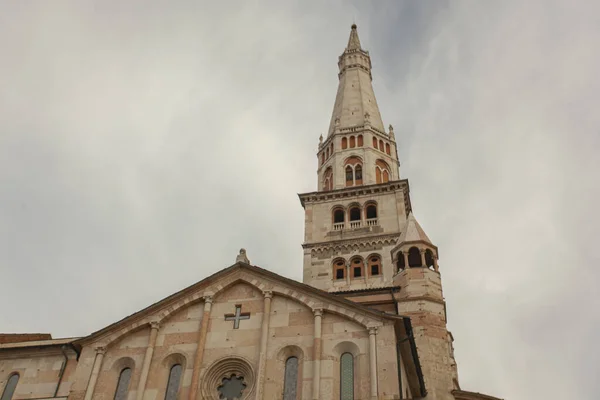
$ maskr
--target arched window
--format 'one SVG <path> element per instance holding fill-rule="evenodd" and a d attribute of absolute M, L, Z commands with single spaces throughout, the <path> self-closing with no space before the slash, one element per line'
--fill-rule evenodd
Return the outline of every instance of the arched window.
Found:
<path fill-rule="evenodd" d="M 8 380 L 5 386 L 4 390 L 2 394 L 1 400 L 11 400 L 15 391 L 19 379 L 19 375 L 16 373 L 12 375 L 11 375 Z"/>
<path fill-rule="evenodd" d="M 373 146 L 376 150 L 378 146 L 378 142 L 376 137 L 373 137 Z"/>
<path fill-rule="evenodd" d="M 324 173 L 323 176 L 323 190 L 327 191 L 328 190 L 332 190 L 333 188 L 333 179 L 332 168 L 328 167 Z"/>
<path fill-rule="evenodd" d="M 384 143 L 383 140 L 379 140 L 379 150 L 383 152 L 384 151 L 385 151 L 384 147 Z"/>
<path fill-rule="evenodd" d="M 429 249 L 427 249 L 425 253 L 425 258 L 426 266 L 431 269 L 433 269 L 434 265 L 433 256 L 433 252 Z"/>
<path fill-rule="evenodd" d="M 354 400 L 354 360 L 352 354 L 348 353 L 343 353 L 340 359 L 340 400 Z"/>
<path fill-rule="evenodd" d="M 381 274 L 381 261 L 379 256 L 371 256 L 368 261 L 368 269 L 370 276 L 377 276 Z"/>
<path fill-rule="evenodd" d="M 325 161 L 325 153 L 323 153 L 325 152 L 321 153 L 321 165 L 323 165 Z"/>
<path fill-rule="evenodd" d="M 326 158 L 328 159 L 330 156 L 330 151 L 329 146 L 326 151 Z"/>
<path fill-rule="evenodd" d="M 384 170 L 382 174 L 382 182 L 385 183 L 389 181 L 389 172 L 386 170 Z"/>
<path fill-rule="evenodd" d="M 131 368 L 124 368 L 120 373 L 115 393 L 114 400 L 127 400 L 127 393 L 132 371 Z"/>
<path fill-rule="evenodd" d="M 333 155 L 334 148 L 333 141 L 330 145 L 330 154 Z"/>
<path fill-rule="evenodd" d="M 345 272 L 346 268 L 345 264 L 345 260 L 341 259 L 339 259 L 334 262 L 333 273 L 334 271 L 334 279 L 339 280 L 345 279 Z"/>
<path fill-rule="evenodd" d="M 345 221 L 345 214 L 343 209 L 341 208 L 335 208 L 333 212 L 333 223 L 336 224 L 341 223 L 342 225 Z"/>
<path fill-rule="evenodd" d="M 358 147 L 362 147 L 363 145 L 363 135 L 358 135 L 357 140 L 357 145 Z"/>
<path fill-rule="evenodd" d="M 167 387 L 165 394 L 165 400 L 176 400 L 180 384 L 182 372 L 182 368 L 181 364 L 176 364 L 171 367 L 168 380 Z"/>
<path fill-rule="evenodd" d="M 384 183 L 389 181 L 389 166 L 385 162 L 381 160 L 377 160 L 376 163 L 376 183 Z"/>
<path fill-rule="evenodd" d="M 405 261 L 404 254 L 403 252 L 399 252 L 397 258 L 398 256 L 397 267 L 397 272 L 399 272 L 405 269 L 406 267 Z"/>
<path fill-rule="evenodd" d="M 363 183 L 362 180 L 362 166 L 359 164 L 355 166 L 355 171 L 354 169 L 355 175 L 355 185 L 360 185 Z"/>
<path fill-rule="evenodd" d="M 292 356 L 287 359 L 285 364 L 284 385 L 284 389 L 283 400 L 297 400 L 298 370 L 298 358 Z"/>
<path fill-rule="evenodd" d="M 354 148 L 356 144 L 355 143 L 355 137 L 353 136 L 351 136 L 349 142 L 349 146 L 350 148 Z"/>
<path fill-rule="evenodd" d="M 348 142 L 346 137 L 345 137 L 343 138 L 342 139 L 342 143 L 341 145 L 342 149 L 346 149 L 348 146 Z"/>
<path fill-rule="evenodd" d="M 364 276 L 364 263 L 362 259 L 363 258 L 358 257 L 351 260 L 351 264 L 352 276 L 354 278 L 359 278 Z"/>
<path fill-rule="evenodd" d="M 377 217 L 377 206 L 374 204 L 368 204 L 366 207 L 366 219 L 376 219 Z"/>
<path fill-rule="evenodd" d="M 422 265 L 421 261 L 421 257 L 419 249 L 416 247 L 412 247 L 409 249 L 408 260 L 410 268 L 415 267 L 421 267 Z"/>
<path fill-rule="evenodd" d="M 353 207 L 352 207 L 349 212 L 350 216 L 350 221 L 360 221 L 361 219 L 361 215 L 360 208 L 357 206 Z"/>
<path fill-rule="evenodd" d="M 346 186 L 353 186 L 353 171 L 352 167 L 348 165 L 345 169 L 346 182 Z"/>
<path fill-rule="evenodd" d="M 388 155 L 392 154 L 391 153 L 390 146 L 387 142 L 385 145 L 385 150 Z"/>

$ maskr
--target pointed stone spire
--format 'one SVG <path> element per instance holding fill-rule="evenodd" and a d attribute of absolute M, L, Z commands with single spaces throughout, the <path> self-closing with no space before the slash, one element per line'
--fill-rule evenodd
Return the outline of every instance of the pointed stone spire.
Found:
<path fill-rule="evenodd" d="M 371 82 L 371 60 L 368 52 L 362 49 L 358 34 L 356 25 L 353 23 L 346 49 L 339 58 L 338 64 L 339 70 L 339 84 L 328 133 L 328 137 L 335 132 L 349 128 L 362 127 L 366 124 L 381 132 L 385 131 Z"/>
<path fill-rule="evenodd" d="M 351 27 L 351 31 L 348 43 L 346 50 L 357 50 L 361 49 L 361 46 L 357 31 L 357 27 L 354 23 Z"/>
<path fill-rule="evenodd" d="M 398 242 L 399 244 L 407 242 L 416 242 L 420 241 L 432 244 L 431 240 L 428 237 L 422 228 L 416 220 L 411 210 L 408 216 L 406 224 Z"/>

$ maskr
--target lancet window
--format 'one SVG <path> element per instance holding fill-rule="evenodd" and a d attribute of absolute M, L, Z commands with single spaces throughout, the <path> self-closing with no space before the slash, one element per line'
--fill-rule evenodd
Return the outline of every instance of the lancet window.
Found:
<path fill-rule="evenodd" d="M 165 400 L 176 400 L 179 389 L 182 373 L 182 368 L 181 364 L 176 364 L 171 367 L 166 391 L 165 394 Z"/>
<path fill-rule="evenodd" d="M 115 392 L 114 400 L 127 400 L 127 394 L 132 372 L 131 368 L 125 368 L 121 370 Z"/>
<path fill-rule="evenodd" d="M 287 359 L 285 364 L 284 385 L 284 391 L 283 400 L 297 400 L 298 373 L 298 369 L 299 365 L 297 357 L 292 356 Z"/>
<path fill-rule="evenodd" d="M 340 400 L 354 400 L 354 356 L 350 353 L 343 353 L 340 359 Z"/>
<path fill-rule="evenodd" d="M 19 376 L 16 372 L 15 374 L 11 375 L 6 384 L 4 390 L 2 394 L 1 400 L 11 400 L 14 394 L 17 385 L 19 380 Z"/>
<path fill-rule="evenodd" d="M 384 183 L 389 181 L 390 175 L 390 170 L 389 166 L 385 162 L 381 160 L 377 160 L 376 163 L 376 183 Z"/>

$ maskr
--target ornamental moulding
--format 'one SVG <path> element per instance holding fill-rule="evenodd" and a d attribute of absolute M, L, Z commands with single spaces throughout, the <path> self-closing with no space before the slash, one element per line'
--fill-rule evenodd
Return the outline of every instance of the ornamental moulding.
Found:
<path fill-rule="evenodd" d="M 370 239 L 360 239 L 346 240 L 334 242 L 324 242 L 308 244 L 303 244 L 303 248 L 307 249 L 311 249 L 311 253 L 318 253 L 331 250 L 337 251 L 345 249 L 363 249 L 371 246 L 380 244 L 383 245 L 392 245 L 396 243 L 398 239 L 398 234 L 390 235 L 369 240 Z"/>
<path fill-rule="evenodd" d="M 306 203 L 315 203 L 344 198 L 388 192 L 392 191 L 403 190 L 404 194 L 406 210 L 407 215 L 411 210 L 409 196 L 408 197 L 409 191 L 408 180 L 404 179 L 402 180 L 392 181 L 385 183 L 339 189 L 331 191 L 306 193 L 298 195 L 302 205 L 304 207 Z"/>

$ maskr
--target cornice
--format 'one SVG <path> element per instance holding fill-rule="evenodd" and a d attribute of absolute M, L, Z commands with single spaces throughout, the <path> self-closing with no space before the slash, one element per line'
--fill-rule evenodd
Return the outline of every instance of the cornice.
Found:
<path fill-rule="evenodd" d="M 474 392 L 469 392 L 461 390 L 453 390 L 452 393 L 456 400 L 502 400 L 502 399 L 488 395 L 483 394 Z"/>
<path fill-rule="evenodd" d="M 381 235 L 370 237 L 353 238 L 322 242 L 312 243 L 305 243 L 301 245 L 305 249 L 311 249 L 311 252 L 320 252 L 324 251 L 356 247 L 365 247 L 380 243 L 386 245 L 391 244 L 395 244 L 399 238 L 400 233 L 395 233 L 393 234 Z"/>
<path fill-rule="evenodd" d="M 435 303 L 442 305 L 446 305 L 444 300 L 437 299 L 430 296 L 416 296 L 414 297 L 399 298 L 395 300 L 398 303 L 402 303 L 416 301 L 427 301 Z M 411 314 L 408 311 L 407 314 Z"/>
<path fill-rule="evenodd" d="M 409 195 L 409 185 L 407 179 L 403 179 L 384 183 L 350 187 L 328 191 L 320 191 L 301 194 L 298 194 L 302 206 L 305 207 L 305 204 L 316 203 L 347 198 L 365 195 L 371 195 L 402 190 L 404 194 L 406 214 L 407 216 L 411 210 Z"/>

